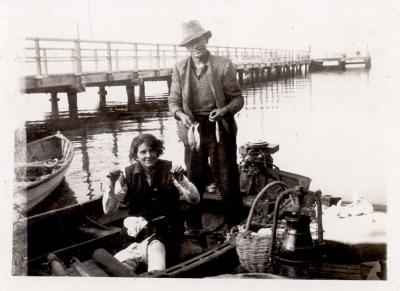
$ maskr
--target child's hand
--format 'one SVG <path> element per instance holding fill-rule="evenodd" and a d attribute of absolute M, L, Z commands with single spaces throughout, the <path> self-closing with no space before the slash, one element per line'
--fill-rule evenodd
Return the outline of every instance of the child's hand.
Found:
<path fill-rule="evenodd" d="M 184 170 L 182 166 L 178 165 L 172 165 L 171 172 L 172 173 L 174 178 L 179 181 L 181 181 L 183 177 Z"/>
<path fill-rule="evenodd" d="M 122 173 L 122 171 L 120 169 L 116 168 L 111 170 L 110 170 L 108 175 L 107 176 L 113 184 L 114 183 L 120 178 L 120 177 Z"/>

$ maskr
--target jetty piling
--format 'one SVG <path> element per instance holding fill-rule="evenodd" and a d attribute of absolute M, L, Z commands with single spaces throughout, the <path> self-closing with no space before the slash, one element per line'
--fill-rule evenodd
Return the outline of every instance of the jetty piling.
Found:
<path fill-rule="evenodd" d="M 58 92 L 55 91 L 51 92 L 51 96 L 50 100 L 51 104 L 51 109 L 52 117 L 54 118 L 58 118 L 59 116 L 59 112 L 58 101 L 61 100 L 57 97 L 57 93 Z"/>
<path fill-rule="evenodd" d="M 107 89 L 106 91 L 105 86 L 100 86 L 99 89 L 98 93 L 99 95 L 99 101 L 100 107 L 105 107 L 106 105 L 106 101 Z"/>
<path fill-rule="evenodd" d="M 133 85 L 126 85 L 126 89 L 128 100 L 128 106 L 130 105 L 134 105 L 135 103 L 135 86 Z"/>
<path fill-rule="evenodd" d="M 77 118 L 78 116 L 77 96 L 77 92 L 75 91 L 70 91 L 68 92 L 67 93 L 68 100 L 69 106 L 69 113 L 71 118 Z"/>

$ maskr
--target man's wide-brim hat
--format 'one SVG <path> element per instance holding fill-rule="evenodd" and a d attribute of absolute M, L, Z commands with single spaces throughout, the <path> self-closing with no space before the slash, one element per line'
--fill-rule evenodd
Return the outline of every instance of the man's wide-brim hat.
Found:
<path fill-rule="evenodd" d="M 205 36 L 206 36 L 208 40 L 212 35 L 211 31 L 207 30 L 209 31 L 204 30 L 204 29 L 197 20 L 190 20 L 192 21 L 184 22 L 182 25 L 182 31 L 183 41 L 182 41 L 177 45 L 180 46 L 184 46 L 191 42 L 192 41 L 200 37 Z"/>

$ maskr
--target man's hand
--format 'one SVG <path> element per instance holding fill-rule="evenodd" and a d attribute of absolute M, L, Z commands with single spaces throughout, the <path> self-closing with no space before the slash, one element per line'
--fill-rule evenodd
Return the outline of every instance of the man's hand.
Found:
<path fill-rule="evenodd" d="M 189 116 L 181 111 L 177 111 L 179 112 L 176 112 L 176 115 L 185 127 L 188 128 L 193 124 L 193 122 Z"/>
<path fill-rule="evenodd" d="M 217 108 L 219 109 L 214 109 L 214 110 L 210 112 L 209 117 L 209 121 L 214 122 L 222 118 L 226 113 L 226 109 L 222 108 Z"/>

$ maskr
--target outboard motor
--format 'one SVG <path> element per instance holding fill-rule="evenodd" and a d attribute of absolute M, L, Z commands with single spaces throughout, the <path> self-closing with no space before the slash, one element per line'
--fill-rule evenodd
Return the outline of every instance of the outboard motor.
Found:
<path fill-rule="evenodd" d="M 239 154 L 241 155 L 242 159 L 239 166 L 240 174 L 240 189 L 242 193 L 251 195 L 256 194 L 262 190 L 266 184 L 275 180 L 279 180 L 278 169 L 277 167 L 273 165 L 273 159 L 271 155 L 279 150 L 279 145 L 275 144 L 270 144 L 264 141 L 258 142 L 249 142 L 239 148 Z"/>

